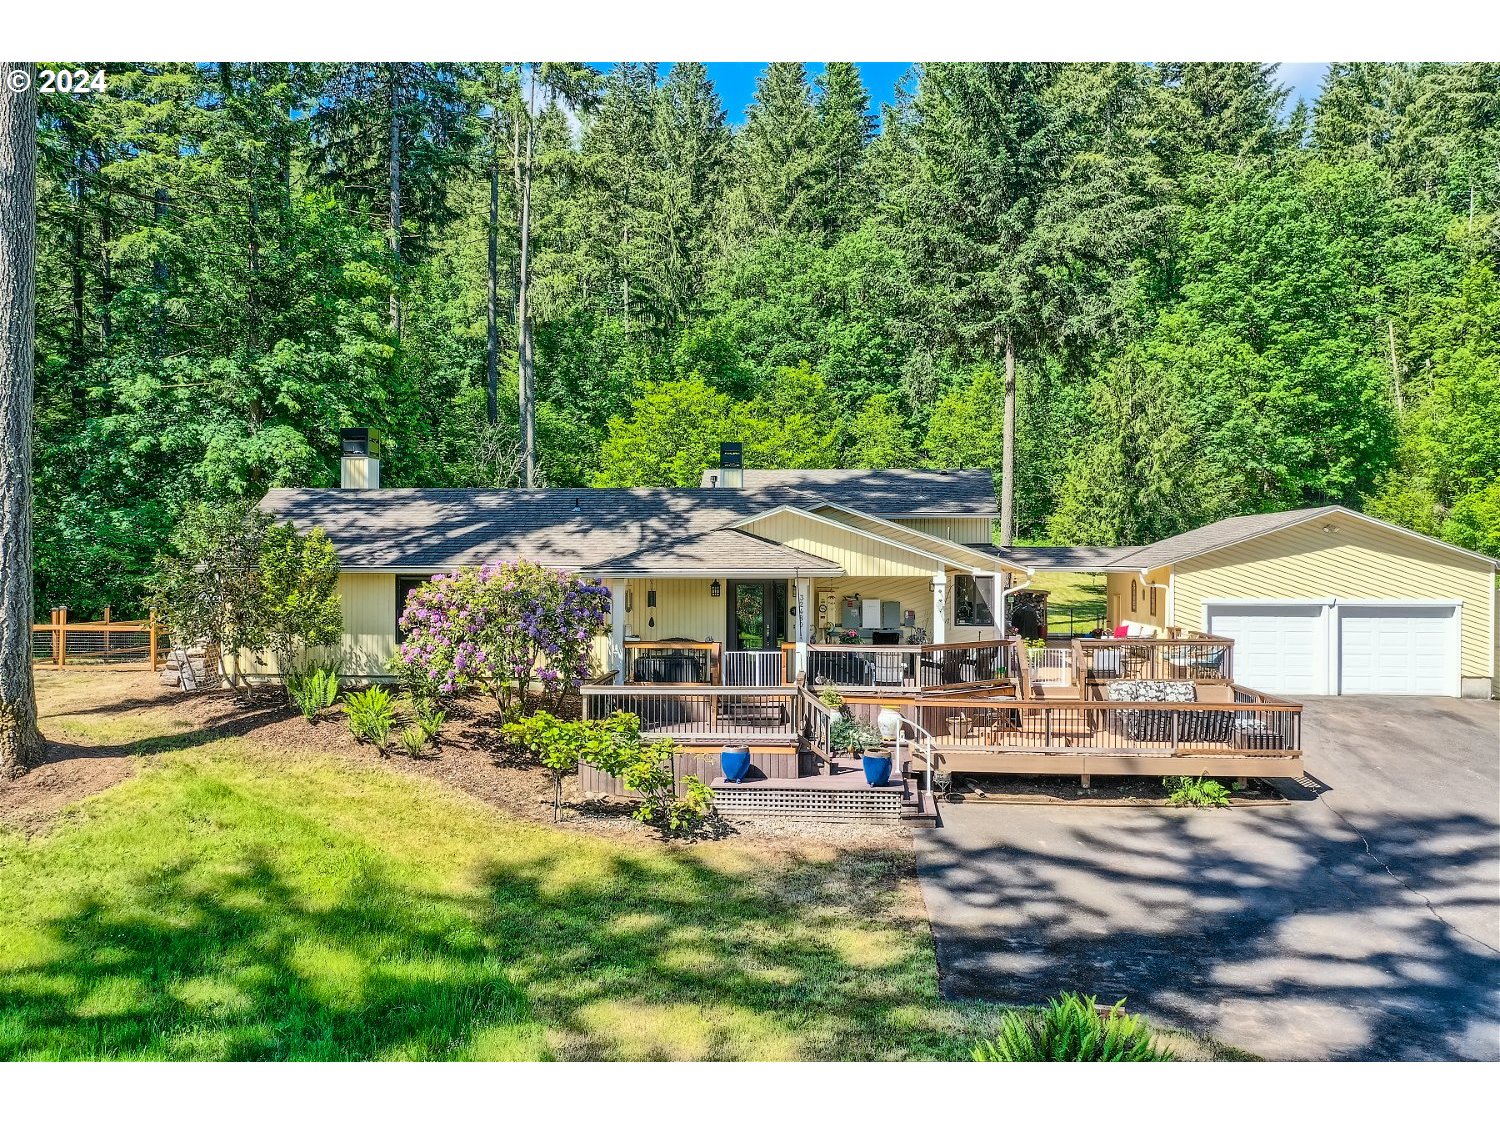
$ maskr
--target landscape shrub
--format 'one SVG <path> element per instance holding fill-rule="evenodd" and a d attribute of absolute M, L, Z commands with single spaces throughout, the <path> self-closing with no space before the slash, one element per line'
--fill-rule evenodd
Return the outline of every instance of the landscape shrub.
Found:
<path fill-rule="evenodd" d="M 475 688 L 489 689 L 505 712 L 517 710 L 534 684 L 541 687 L 546 708 L 555 711 L 564 693 L 579 687 L 587 673 L 592 639 L 602 632 L 610 604 L 609 589 L 569 573 L 554 571 L 524 560 L 461 570 L 437 576 L 410 592 L 399 624 L 406 635 L 392 663 L 403 683 L 419 683 L 437 695 L 448 696 Z"/>
<path fill-rule="evenodd" d="M 1217 780 L 1198 777 L 1177 776 L 1163 778 L 1163 784 L 1168 792 L 1167 803 L 1173 806 L 1214 807 L 1227 807 L 1230 802 L 1231 791 Z"/>
<path fill-rule="evenodd" d="M 562 778 L 583 762 L 617 778 L 641 800 L 632 815 L 641 822 L 657 826 L 664 836 L 691 830 L 712 811 L 712 788 L 693 776 L 683 780 L 685 792 L 678 796 L 672 763 L 677 744 L 668 739 L 652 741 L 641 739 L 638 716 L 618 711 L 605 719 L 568 721 L 541 710 L 503 726 L 504 738 L 532 753 L 552 772 L 554 783 L 554 819 L 560 814 Z"/>
<path fill-rule="evenodd" d="M 1083 997 L 1076 993 L 1063 993 L 1041 1010 L 1012 1010 L 1003 1015 L 997 1038 L 976 1043 L 972 1058 L 984 1062 L 1029 1062 L 1074 1061 L 1110 1062 L 1172 1061 L 1171 1052 L 1154 1044 L 1148 1020 L 1124 1013 L 1122 1000 L 1101 1013 L 1094 996 Z"/>
<path fill-rule="evenodd" d="M 319 664 L 315 663 L 291 670 L 284 676 L 284 682 L 289 698 L 310 724 L 321 714 L 334 706 L 340 687 L 340 666 L 336 663 Z"/>
<path fill-rule="evenodd" d="M 358 740 L 372 743 L 384 752 L 388 744 L 396 716 L 392 698 L 389 692 L 378 686 L 372 686 L 361 692 L 348 694 L 345 701 L 345 709 L 351 731 Z"/>
<path fill-rule="evenodd" d="M 186 640 L 205 640 L 227 656 L 241 649 L 260 657 L 269 648 L 276 656 L 280 670 L 299 667 L 309 648 L 339 644 L 343 627 L 341 599 L 338 593 L 338 560 L 331 542 L 321 529 L 299 534 L 290 524 L 279 524 L 247 501 L 223 505 L 200 504 L 187 511 L 172 538 L 168 553 L 158 558 L 149 584 L 152 604 L 176 637 Z M 291 681 L 285 680 L 290 699 Z"/>

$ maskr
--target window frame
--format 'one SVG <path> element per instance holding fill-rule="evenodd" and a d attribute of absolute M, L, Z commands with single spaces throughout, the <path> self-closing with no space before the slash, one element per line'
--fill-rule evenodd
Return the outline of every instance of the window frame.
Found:
<path fill-rule="evenodd" d="M 400 623 L 404 610 L 406 600 L 412 590 L 432 580 L 433 575 L 395 575 L 394 579 L 395 633 L 398 644 L 404 641 L 406 634 L 401 627 Z"/>
<path fill-rule="evenodd" d="M 952 598 L 952 622 L 955 626 L 972 627 L 996 627 L 995 593 L 996 581 L 993 575 L 956 574 L 953 581 Z M 966 601 L 959 591 L 964 582 L 973 583 L 973 597 L 967 601 L 972 609 L 982 609 L 989 620 L 961 620 L 960 608 Z"/>

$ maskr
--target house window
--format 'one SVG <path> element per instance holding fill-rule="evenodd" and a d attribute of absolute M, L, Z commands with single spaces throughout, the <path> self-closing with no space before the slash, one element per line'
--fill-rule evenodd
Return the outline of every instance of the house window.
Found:
<path fill-rule="evenodd" d="M 995 625 L 994 608 L 994 577 L 956 575 L 953 588 L 954 625 L 991 626 Z"/>
<path fill-rule="evenodd" d="M 1157 614 L 1157 588 L 1153 586 L 1149 588 L 1149 613 L 1154 618 Z"/>
<path fill-rule="evenodd" d="M 400 621 L 405 609 L 408 597 L 413 590 L 429 581 L 430 576 L 411 577 L 407 576 L 398 576 L 395 581 L 395 602 L 396 634 L 398 642 L 405 639 L 406 632 L 401 628 Z"/>
<path fill-rule="evenodd" d="M 1130 588 L 1130 609 L 1133 614 L 1137 612 L 1137 585 L 1136 580 L 1132 580 Z"/>

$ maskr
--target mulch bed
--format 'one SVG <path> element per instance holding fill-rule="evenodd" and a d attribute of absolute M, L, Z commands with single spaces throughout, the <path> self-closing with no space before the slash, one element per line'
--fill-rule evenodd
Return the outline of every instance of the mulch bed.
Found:
<path fill-rule="evenodd" d="M 181 735 L 164 733 L 144 746 L 89 746 L 61 740 L 49 744 L 49 759 L 16 782 L 0 782 L 0 821 L 32 834 L 46 830 L 65 807 L 134 776 L 138 755 L 223 738 L 240 738 L 259 751 L 288 755 L 329 754 L 435 781 L 467 794 L 518 819 L 552 825 L 553 782 L 550 773 L 535 762 L 507 753 L 498 734 L 498 706 L 487 696 L 451 703 L 439 740 L 420 758 L 412 759 L 393 743 L 385 753 L 355 740 L 339 711 L 310 724 L 288 705 L 281 689 L 266 687 L 238 693 L 222 690 L 188 694 L 164 686 L 146 671 L 121 671 L 98 674 L 62 672 L 55 684 L 38 686 L 59 693 L 53 713 L 61 720 L 92 712 L 148 715 L 170 730 L 173 720 L 187 728 Z M 768 821 L 725 822 L 715 818 L 694 840 L 739 836 L 753 838 L 771 848 L 796 851 L 804 844 L 834 844 L 842 849 L 888 847 L 907 837 L 906 830 L 891 826 L 827 824 L 789 825 Z M 655 837 L 655 831 L 629 818 L 634 803 L 625 798 L 585 799 L 574 774 L 564 779 L 562 827 L 613 837 Z"/>

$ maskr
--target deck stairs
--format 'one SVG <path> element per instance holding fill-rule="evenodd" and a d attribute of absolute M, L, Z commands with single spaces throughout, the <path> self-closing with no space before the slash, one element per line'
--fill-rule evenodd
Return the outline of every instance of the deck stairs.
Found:
<path fill-rule="evenodd" d="M 919 776 L 893 776 L 887 786 L 871 787 L 866 781 L 860 761 L 852 756 L 835 755 L 818 775 L 793 779 L 750 779 L 736 784 L 718 776 L 712 783 L 717 811 L 726 816 L 764 816 L 828 822 L 859 822 L 882 821 L 918 827 L 935 827 L 936 815 L 930 795 L 921 790 Z"/>

